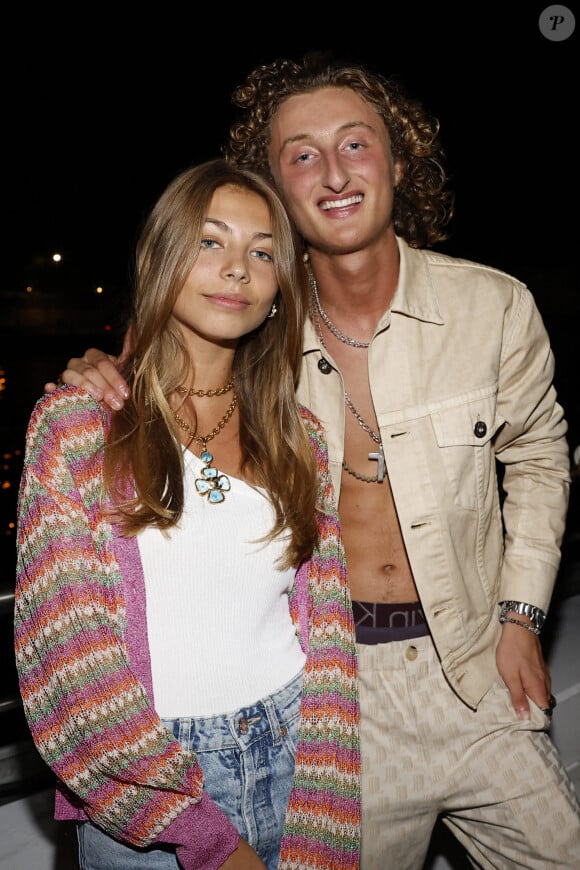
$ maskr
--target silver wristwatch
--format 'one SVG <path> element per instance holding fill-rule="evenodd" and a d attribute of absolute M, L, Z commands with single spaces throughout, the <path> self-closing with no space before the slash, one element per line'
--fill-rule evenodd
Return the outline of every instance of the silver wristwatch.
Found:
<path fill-rule="evenodd" d="M 535 633 L 539 635 L 546 621 L 546 613 L 538 607 L 524 602 L 509 600 L 500 602 L 500 621 L 507 616 L 508 613 L 514 613 L 528 617 L 532 621 Z"/>

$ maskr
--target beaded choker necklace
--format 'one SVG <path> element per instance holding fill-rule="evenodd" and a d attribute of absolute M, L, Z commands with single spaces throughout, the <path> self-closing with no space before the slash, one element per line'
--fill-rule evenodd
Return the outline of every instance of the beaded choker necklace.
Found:
<path fill-rule="evenodd" d="M 225 426 L 231 418 L 237 405 L 237 397 L 235 393 L 224 415 L 214 428 L 204 436 L 199 436 L 178 413 L 174 411 L 174 418 L 178 425 L 190 435 L 190 439 L 201 445 L 201 459 L 205 466 L 202 471 L 202 476 L 195 479 L 195 488 L 200 495 L 207 496 L 208 502 L 214 504 L 224 502 L 226 493 L 232 488 L 229 478 L 210 465 L 214 456 L 207 448 L 207 443 L 217 435 Z M 176 391 L 183 395 L 212 397 L 222 395 L 232 389 L 234 383 L 230 382 L 219 389 L 202 390 L 188 389 L 183 386 Z"/>

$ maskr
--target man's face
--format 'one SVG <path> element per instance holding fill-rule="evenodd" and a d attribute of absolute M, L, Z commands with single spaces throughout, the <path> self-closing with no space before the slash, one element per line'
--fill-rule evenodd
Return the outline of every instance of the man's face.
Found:
<path fill-rule="evenodd" d="M 330 254 L 343 254 L 363 249 L 377 242 L 388 232 L 394 232 L 391 221 L 394 184 L 398 181 L 398 169 L 393 164 L 388 133 L 380 116 L 354 91 L 348 88 L 325 87 L 314 92 L 292 96 L 283 102 L 272 119 L 269 158 L 273 177 L 300 232 L 310 246 Z"/>

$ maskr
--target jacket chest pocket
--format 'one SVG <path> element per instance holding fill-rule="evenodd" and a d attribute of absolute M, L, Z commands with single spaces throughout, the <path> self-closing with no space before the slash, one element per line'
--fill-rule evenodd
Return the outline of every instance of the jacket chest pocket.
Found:
<path fill-rule="evenodd" d="M 470 510 L 482 509 L 487 502 L 497 494 L 497 481 L 493 443 L 494 437 L 505 421 L 496 412 L 496 387 L 461 396 L 440 404 L 430 412 L 431 420 L 437 448 L 437 454 L 450 488 L 450 493 L 455 503 Z"/>

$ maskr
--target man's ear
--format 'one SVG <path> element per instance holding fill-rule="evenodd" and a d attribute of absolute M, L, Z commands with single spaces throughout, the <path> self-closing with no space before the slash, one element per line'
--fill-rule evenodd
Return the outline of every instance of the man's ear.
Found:
<path fill-rule="evenodd" d="M 396 187 L 400 183 L 404 176 L 405 172 L 405 166 L 402 160 L 396 160 L 394 163 L 394 186 Z"/>

